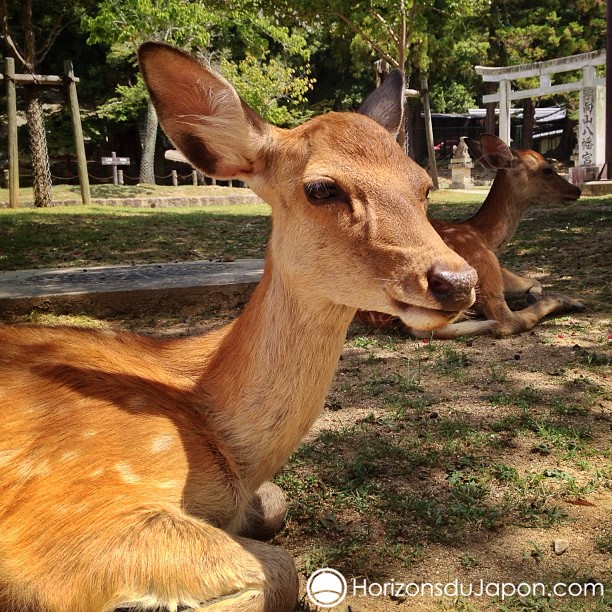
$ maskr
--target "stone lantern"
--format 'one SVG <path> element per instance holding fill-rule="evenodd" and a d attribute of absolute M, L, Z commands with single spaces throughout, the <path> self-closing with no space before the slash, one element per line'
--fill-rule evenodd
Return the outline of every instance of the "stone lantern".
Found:
<path fill-rule="evenodd" d="M 453 156 L 450 161 L 451 177 L 452 179 L 451 188 L 460 189 L 465 189 L 473 187 L 473 182 L 471 176 L 471 170 L 474 166 L 470 156 L 468 148 L 465 142 L 465 137 L 461 137 L 458 145 L 453 147 Z"/>

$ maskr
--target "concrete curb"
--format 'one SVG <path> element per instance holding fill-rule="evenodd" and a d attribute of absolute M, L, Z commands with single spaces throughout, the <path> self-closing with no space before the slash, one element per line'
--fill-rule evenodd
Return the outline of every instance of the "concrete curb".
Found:
<path fill-rule="evenodd" d="M 248 259 L 232 262 L 218 262 L 202 261 L 161 264 L 114 266 L 74 269 L 25 270 L 13 272 L 0 272 L 0 311 L 5 315 L 25 315 L 34 310 L 59 314 L 85 314 L 99 316 L 130 314 L 175 313 L 186 314 L 240 306 L 247 300 L 262 276 L 264 261 L 260 259 Z"/>
<path fill-rule="evenodd" d="M 259 204 L 264 202 L 255 194 L 251 192 L 243 194 L 198 196 L 181 196 L 118 198 L 97 198 L 92 200 L 92 205 L 101 206 L 120 206 L 138 208 L 145 208 L 200 207 L 235 204 Z M 81 199 L 71 199 L 54 202 L 52 206 L 72 206 L 81 204 Z M 34 201 L 19 202 L 19 208 L 34 208 Z M 0 202 L 0 210 L 9 208 L 9 202 Z"/>

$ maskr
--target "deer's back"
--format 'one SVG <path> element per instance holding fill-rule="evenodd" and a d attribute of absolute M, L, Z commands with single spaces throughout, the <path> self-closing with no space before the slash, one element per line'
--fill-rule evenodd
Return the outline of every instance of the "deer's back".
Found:
<path fill-rule="evenodd" d="M 64 328 L 42 328 L 0 327 L 0 524 L 0 557 L 26 564 L 50 555 L 55 541 L 59 547 L 68 534 L 87 542 L 98 530 L 111 527 L 124 513 L 157 507 L 167 512 L 186 511 L 221 526 L 231 521 L 244 502 L 235 464 L 210 426 L 205 403 L 194 392 L 194 379 L 180 375 L 173 365 L 173 356 L 180 352 L 180 344 L 126 334 Z M 17 561 L 17 551 L 28 556 Z"/>

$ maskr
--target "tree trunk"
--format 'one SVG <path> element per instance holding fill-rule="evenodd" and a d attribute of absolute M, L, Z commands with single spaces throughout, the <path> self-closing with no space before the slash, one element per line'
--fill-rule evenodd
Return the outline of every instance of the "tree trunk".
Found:
<path fill-rule="evenodd" d="M 36 207 L 46 207 L 52 205 L 52 186 L 44 121 L 43 110 L 35 86 L 27 86 L 26 91 L 26 117 L 28 126 L 33 176 L 34 202 Z"/>
<path fill-rule="evenodd" d="M 143 184 L 155 184 L 154 165 L 156 140 L 158 125 L 158 120 L 156 112 L 150 100 L 148 102 L 142 153 L 139 178 L 139 182 Z"/>
<path fill-rule="evenodd" d="M 26 106 L 26 116 L 28 127 L 33 177 L 34 202 L 36 207 L 46 207 L 52 205 L 52 188 L 47 143 L 42 105 L 40 101 L 38 88 L 34 86 L 26 86 L 25 90 Z M 24 51 L 22 61 L 25 72 L 34 73 L 37 63 L 36 48 L 32 12 L 32 0 L 23 0 L 21 4 L 21 20 L 24 39 Z"/>
<path fill-rule="evenodd" d="M 533 138 L 535 123 L 535 101 L 531 98 L 524 99 L 523 108 L 523 128 L 522 149 L 533 149 Z"/>

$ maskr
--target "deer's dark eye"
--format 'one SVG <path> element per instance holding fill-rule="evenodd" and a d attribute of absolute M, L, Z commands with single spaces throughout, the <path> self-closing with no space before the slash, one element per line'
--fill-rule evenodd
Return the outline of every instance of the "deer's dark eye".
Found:
<path fill-rule="evenodd" d="M 341 191 L 333 181 L 327 180 L 319 180 L 304 184 L 305 195 L 312 204 L 319 204 L 341 199 L 342 195 Z"/>

